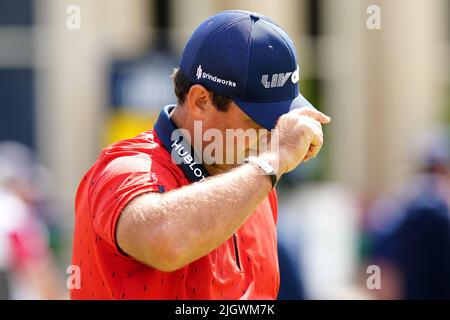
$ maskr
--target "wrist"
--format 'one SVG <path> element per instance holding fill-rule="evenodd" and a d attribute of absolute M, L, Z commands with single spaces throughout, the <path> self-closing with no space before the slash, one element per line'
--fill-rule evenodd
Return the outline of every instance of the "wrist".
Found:
<path fill-rule="evenodd" d="M 251 156 L 247 157 L 244 161 L 244 163 L 249 163 L 258 168 L 262 174 L 267 176 L 271 181 L 272 187 L 273 189 L 276 185 L 280 176 L 281 176 L 278 172 L 276 163 L 275 158 L 274 158 L 269 155 L 265 155 L 267 156 Z"/>
<path fill-rule="evenodd" d="M 277 155 L 273 153 L 263 153 L 257 156 L 260 158 L 265 161 L 271 165 L 275 173 L 275 174 L 278 181 L 285 172 L 280 163 L 278 155 Z"/>

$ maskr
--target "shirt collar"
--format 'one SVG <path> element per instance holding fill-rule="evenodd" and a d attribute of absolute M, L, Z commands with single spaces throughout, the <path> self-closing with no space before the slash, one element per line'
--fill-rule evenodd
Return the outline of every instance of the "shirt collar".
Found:
<path fill-rule="evenodd" d="M 173 161 L 178 165 L 188 178 L 191 183 L 200 181 L 209 176 L 208 172 L 202 164 L 188 140 L 182 134 L 170 117 L 170 114 L 175 107 L 175 105 L 166 105 L 160 113 L 153 129 L 161 141 L 163 146 L 171 155 Z"/>

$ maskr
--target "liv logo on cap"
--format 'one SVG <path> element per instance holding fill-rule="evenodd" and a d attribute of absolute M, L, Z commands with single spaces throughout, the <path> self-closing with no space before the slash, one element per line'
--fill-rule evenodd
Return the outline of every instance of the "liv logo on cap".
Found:
<path fill-rule="evenodd" d="M 273 129 L 278 118 L 292 109 L 304 106 L 313 106 L 299 93 L 299 69 L 294 46 L 292 41 L 285 31 L 269 18 L 255 13 L 235 10 L 222 12 L 204 21 L 196 30 L 186 44 L 180 62 L 180 69 L 192 83 L 200 84 L 209 90 L 232 99 L 247 115 L 264 128 Z"/>
<path fill-rule="evenodd" d="M 277 73 L 273 74 L 270 82 L 268 81 L 269 77 L 269 75 L 263 75 L 261 81 L 262 85 L 266 88 L 282 87 L 290 77 L 293 83 L 294 83 L 298 82 L 299 78 L 299 68 L 297 65 L 297 69 L 293 72 L 281 73 Z"/>

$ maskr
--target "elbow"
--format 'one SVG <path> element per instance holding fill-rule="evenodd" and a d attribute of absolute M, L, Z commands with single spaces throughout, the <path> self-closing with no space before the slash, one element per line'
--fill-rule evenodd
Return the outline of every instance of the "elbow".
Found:
<path fill-rule="evenodd" d="M 189 258 L 189 251 L 186 245 L 186 242 L 179 238 L 179 235 L 171 232 L 160 231 L 155 233 L 149 237 L 148 246 L 152 248 L 148 263 L 147 264 L 160 271 L 167 272 L 172 272 L 181 269 L 190 263 Z"/>
<path fill-rule="evenodd" d="M 166 272 L 168 273 L 176 271 L 184 267 L 185 265 L 177 263 L 177 262 L 167 260 L 165 261 L 161 261 L 160 263 L 152 265 L 148 265 L 155 269 L 159 271 Z"/>
<path fill-rule="evenodd" d="M 186 236 L 179 230 L 175 230 L 169 221 L 165 219 L 152 219 L 151 223 L 143 223 L 135 218 L 131 211 L 125 211 L 119 221 L 116 231 L 116 238 L 118 246 L 123 251 L 134 259 L 155 269 L 166 272 L 172 272 L 182 268 L 190 262 L 189 257 L 191 256 L 190 249 L 193 249 L 184 238 Z"/>
<path fill-rule="evenodd" d="M 184 267 L 188 264 L 183 261 L 178 254 L 171 252 L 170 251 L 165 249 L 163 253 L 162 251 L 158 256 L 158 259 L 155 259 L 151 261 L 149 261 L 148 265 L 160 271 L 167 272 L 171 272 L 176 271 Z"/>

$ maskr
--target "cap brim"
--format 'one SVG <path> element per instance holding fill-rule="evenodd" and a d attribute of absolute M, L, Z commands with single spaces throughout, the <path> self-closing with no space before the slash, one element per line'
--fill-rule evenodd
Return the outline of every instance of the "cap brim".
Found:
<path fill-rule="evenodd" d="M 312 104 L 305 98 L 300 94 L 296 98 L 288 100 L 274 102 L 264 103 L 257 103 L 247 102 L 235 99 L 232 100 L 253 120 L 258 124 L 263 127 L 270 130 L 274 128 L 279 117 L 284 114 L 288 113 L 290 110 L 303 107 L 310 107 L 314 108 Z"/>

